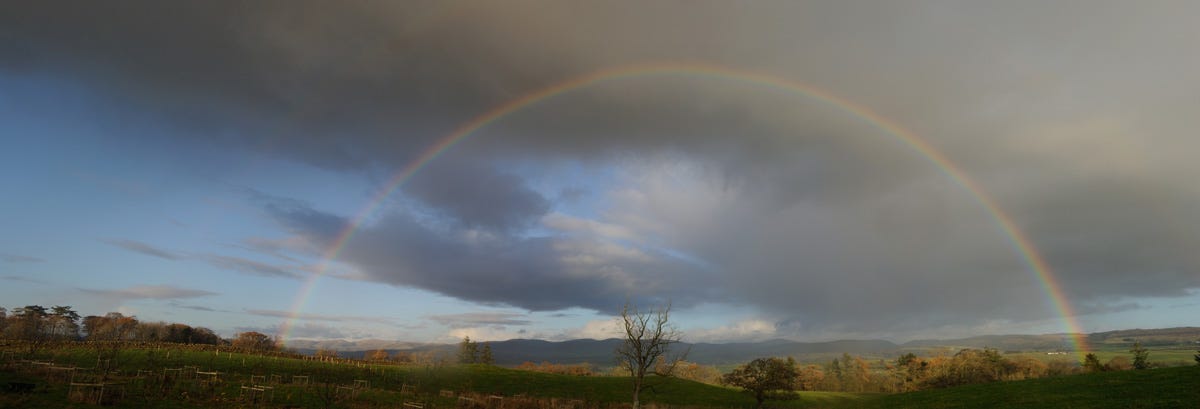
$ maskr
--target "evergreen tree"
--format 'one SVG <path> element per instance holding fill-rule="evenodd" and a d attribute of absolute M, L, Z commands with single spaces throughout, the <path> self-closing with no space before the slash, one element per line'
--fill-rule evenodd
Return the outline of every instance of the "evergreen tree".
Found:
<path fill-rule="evenodd" d="M 1140 342 L 1135 341 L 1133 348 L 1129 351 L 1134 354 L 1133 365 L 1134 369 L 1140 370 L 1143 369 L 1149 369 L 1149 364 L 1148 359 L 1149 351 L 1145 348 L 1141 346 Z"/>
<path fill-rule="evenodd" d="M 463 340 L 460 344 L 458 359 L 459 364 L 471 364 L 479 362 L 478 345 L 467 336 Z"/>
<path fill-rule="evenodd" d="M 494 359 L 490 343 L 485 343 L 482 349 L 481 355 L 478 363 L 489 365 L 494 365 Z"/>
<path fill-rule="evenodd" d="M 1093 353 L 1089 353 L 1085 356 L 1085 360 L 1083 366 L 1087 371 L 1092 373 L 1104 371 L 1104 367 L 1100 362 L 1097 356 Z"/>

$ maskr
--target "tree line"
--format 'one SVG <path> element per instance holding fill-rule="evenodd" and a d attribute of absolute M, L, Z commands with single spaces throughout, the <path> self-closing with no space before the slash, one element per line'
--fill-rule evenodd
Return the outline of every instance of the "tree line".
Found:
<path fill-rule="evenodd" d="M 230 346 L 255 351 L 278 351 L 280 347 L 275 339 L 267 335 L 253 331 L 238 333 L 231 339 L 224 339 L 209 328 L 178 323 L 148 322 L 117 312 L 109 312 L 103 315 L 82 316 L 70 306 L 54 306 L 47 308 L 40 305 L 29 305 L 11 309 L 0 307 L 0 339 L 23 341 L 29 348 L 28 352 L 33 353 L 46 344 L 53 342 L 77 341 L 172 343 Z"/>

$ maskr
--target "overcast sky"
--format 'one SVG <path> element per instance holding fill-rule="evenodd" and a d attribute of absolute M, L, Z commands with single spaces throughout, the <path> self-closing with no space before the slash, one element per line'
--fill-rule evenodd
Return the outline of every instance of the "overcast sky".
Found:
<path fill-rule="evenodd" d="M 899 340 L 999 333 L 1051 333 L 1067 328 L 1045 287 L 986 208 L 932 160 L 855 110 L 780 86 L 678 70 L 600 80 L 524 107 L 483 127 L 429 163 L 379 204 L 331 261 L 328 249 L 398 172 L 467 121 L 536 91 L 592 73 L 640 64 L 708 65 L 810 85 L 905 128 L 949 159 L 1008 215 L 1047 262 L 1084 331 L 1193 325 L 1200 314 L 1200 136 L 1199 2 L 1051 2 L 873 1 L 773 2 L 127 2 L 12 2 L 0 7 L 0 299 L 5 307 L 66 304 L 86 315 L 113 311 L 210 327 L 227 336 L 250 329 L 274 333 L 293 314 L 296 338 L 368 338 L 450 342 L 466 334 L 475 339 L 608 337 L 612 316 L 627 299 L 646 307 L 671 302 L 687 341 L 867 338 Z"/>

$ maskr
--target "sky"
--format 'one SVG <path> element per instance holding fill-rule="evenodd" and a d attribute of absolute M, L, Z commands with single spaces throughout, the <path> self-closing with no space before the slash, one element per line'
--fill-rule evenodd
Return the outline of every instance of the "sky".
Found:
<path fill-rule="evenodd" d="M 180 322 L 212 328 L 224 336 L 251 330 L 297 339 L 389 339 L 409 342 L 616 337 L 613 317 L 626 302 L 648 309 L 668 304 L 686 342 L 887 338 L 894 341 L 1008 333 L 1049 333 L 1197 325 L 1200 307 L 1200 160 L 1200 75 L 1198 3 L 1162 1 L 946 2 L 906 1 L 786 2 L 321 2 L 21 2 L 0 7 L 0 306 L 71 305 L 85 315 L 117 311 L 148 321 Z M 1049 267 L 1042 277 L 1031 262 L 1036 258 Z M 1027 237 L 1032 260 L 1015 243 Z"/>

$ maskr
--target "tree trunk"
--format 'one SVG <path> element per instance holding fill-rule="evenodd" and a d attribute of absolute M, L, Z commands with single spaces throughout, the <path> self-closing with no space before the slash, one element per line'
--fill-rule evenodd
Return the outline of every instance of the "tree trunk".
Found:
<path fill-rule="evenodd" d="M 639 400 L 640 395 L 641 385 L 636 379 L 635 382 L 633 393 L 632 409 L 640 409 L 640 398 Z"/>

